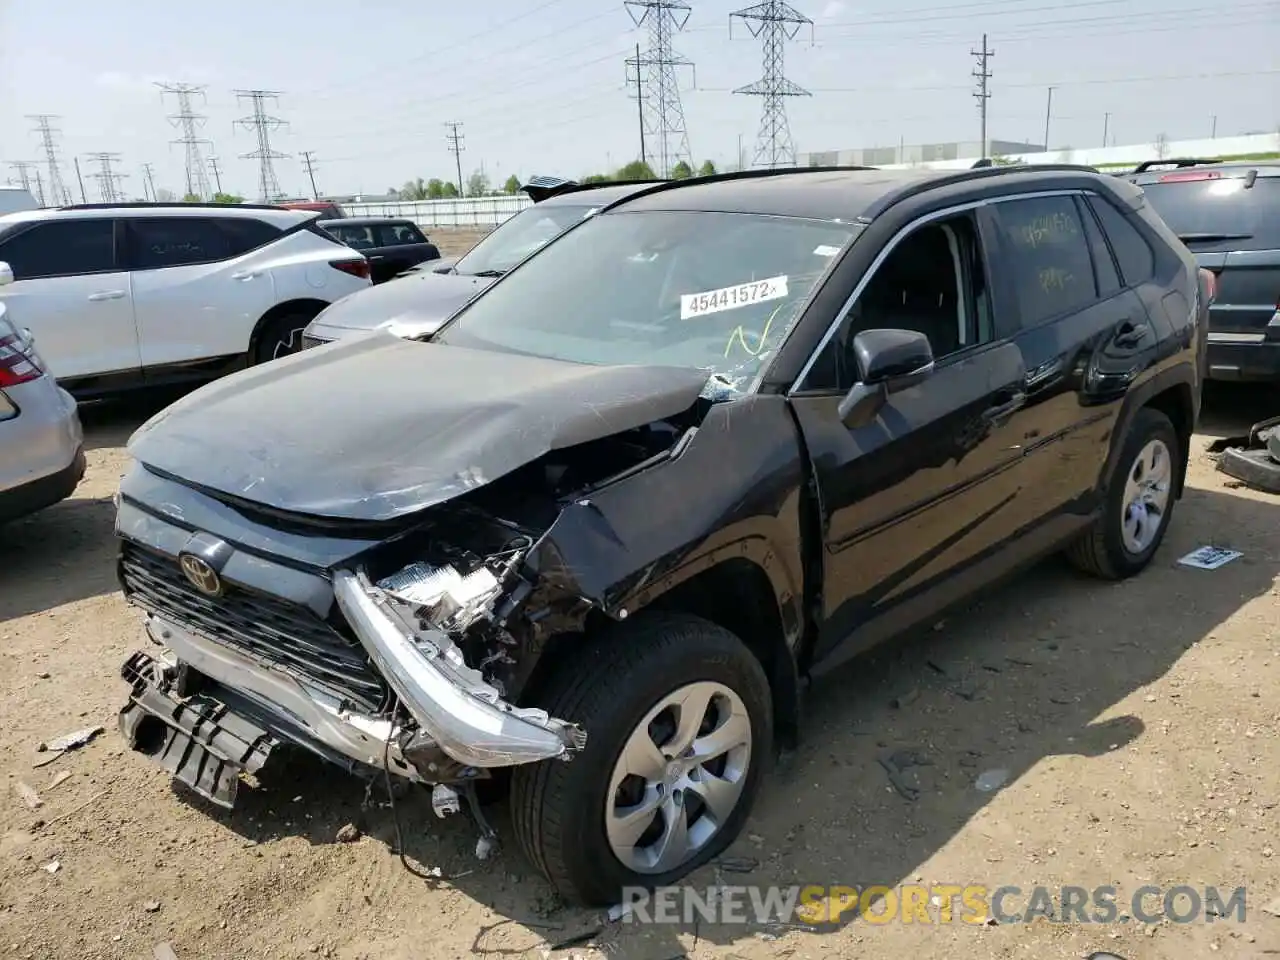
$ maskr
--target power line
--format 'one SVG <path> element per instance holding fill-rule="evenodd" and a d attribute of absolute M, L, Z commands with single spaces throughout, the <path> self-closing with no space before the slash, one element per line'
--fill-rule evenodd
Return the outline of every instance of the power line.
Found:
<path fill-rule="evenodd" d="M 72 204 L 72 197 L 62 178 L 55 138 L 60 132 L 53 124 L 59 117 L 55 115 L 28 115 L 27 119 L 34 121 L 37 125 L 34 132 L 40 136 L 45 158 L 48 176 L 46 197 L 51 205 Z"/>
<path fill-rule="evenodd" d="M 764 105 L 753 165 L 773 167 L 795 163 L 795 150 L 786 113 L 785 98 L 812 95 L 809 91 L 787 79 L 784 74 L 784 50 L 786 41 L 795 37 L 803 25 L 813 26 L 813 21 L 782 0 L 766 0 L 733 13 L 729 17 L 742 19 L 753 37 L 763 37 L 763 71 L 761 79 L 751 84 L 735 89 L 734 93 L 763 97 Z"/>
<path fill-rule="evenodd" d="M 112 168 L 112 164 L 120 159 L 119 153 L 103 152 L 86 154 L 86 159 L 96 161 L 100 167 L 99 171 L 89 176 L 98 182 L 101 199 L 103 203 L 121 203 L 124 197 L 118 186 L 118 182 L 128 175 L 116 172 Z"/>
<path fill-rule="evenodd" d="M 455 157 L 457 175 L 458 193 L 459 197 L 464 196 L 460 156 L 465 148 L 463 144 L 466 135 L 458 133 L 463 124 L 457 121 L 449 121 L 444 124 L 449 132 L 445 135 L 449 150 Z"/>
<path fill-rule="evenodd" d="M 635 81 L 638 88 L 643 74 L 643 92 L 639 96 L 643 128 L 650 144 L 654 146 L 657 165 L 655 171 L 661 177 L 669 176 L 673 165 L 682 160 L 692 168 L 692 159 L 676 69 L 686 66 L 693 70 L 693 62 L 673 50 L 672 35 L 684 29 L 691 14 L 691 6 L 679 0 L 626 0 L 624 5 L 636 28 L 647 28 L 648 37 L 647 50 L 642 54 L 638 48 L 635 57 L 626 61 L 628 68 L 635 70 Z"/>
<path fill-rule="evenodd" d="M 170 142 L 184 145 L 185 151 L 186 192 L 188 196 L 196 196 L 203 200 L 211 198 L 211 192 L 200 147 L 206 144 L 212 148 L 212 142 L 208 139 L 197 136 L 198 129 L 204 125 L 207 118 L 194 112 L 192 105 L 193 97 L 205 98 L 204 86 L 185 83 L 157 83 L 162 95 L 172 95 L 177 98 L 178 111 L 168 117 L 169 121 L 182 131 L 182 137 Z"/>
<path fill-rule="evenodd" d="M 319 200 L 319 193 L 316 185 L 314 173 L 315 162 L 314 159 L 314 151 L 300 151 L 303 160 L 303 164 L 310 181 L 312 189 L 313 199 Z"/>
<path fill-rule="evenodd" d="M 267 100 L 276 100 L 280 92 L 256 89 L 235 91 L 238 101 L 247 100 L 252 104 L 252 114 L 234 121 L 234 125 L 255 131 L 258 147 L 253 151 L 240 156 L 245 159 L 255 159 L 259 161 L 259 190 L 263 201 L 270 202 L 282 196 L 278 180 L 274 169 L 273 160 L 288 157 L 286 153 L 275 151 L 270 145 L 270 131 L 286 126 L 286 122 L 265 112 Z"/>
<path fill-rule="evenodd" d="M 972 73 L 978 82 L 977 90 L 972 94 L 978 101 L 980 120 L 981 151 L 983 158 L 989 155 L 989 144 L 987 127 L 988 115 L 988 103 L 991 96 L 989 85 L 992 74 L 989 68 L 989 60 L 995 55 L 995 51 L 989 48 L 985 32 L 982 37 L 982 50 L 970 50 L 977 62 L 977 69 Z"/>

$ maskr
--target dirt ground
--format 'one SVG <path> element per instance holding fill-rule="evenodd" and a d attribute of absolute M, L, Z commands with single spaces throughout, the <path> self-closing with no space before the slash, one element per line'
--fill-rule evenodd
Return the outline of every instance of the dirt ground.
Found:
<path fill-rule="evenodd" d="M 440 227 L 426 227 L 426 232 L 430 241 L 436 244 L 443 257 L 459 257 L 464 254 L 490 232 L 492 228 Z"/>
<path fill-rule="evenodd" d="M 1099 585 L 1052 560 L 922 636 L 891 645 L 813 688 L 804 746 L 767 782 L 748 828 L 722 867 L 700 870 L 694 884 L 907 883 L 1118 887 L 1121 905 L 1142 884 L 1247 887 L 1247 921 L 971 926 L 854 922 L 834 932 L 712 924 L 660 927 L 602 923 L 601 914 L 559 908 L 510 841 L 485 863 L 474 858 L 476 835 L 466 819 L 436 820 L 424 792 L 412 791 L 397 803 L 410 862 L 440 869 L 444 880 L 419 880 L 396 858 L 393 822 L 379 792 L 364 813 L 362 784 L 303 756 L 268 774 L 231 815 L 175 794 L 161 769 L 125 748 L 114 722 L 126 691 L 117 670 L 138 643 L 139 616 L 122 602 L 114 579 L 111 496 L 125 467 L 124 439 L 162 400 L 85 409 L 90 472 L 73 499 L 0 531 L 0 956 L 44 960 L 152 957 L 154 945 L 167 942 L 179 960 L 326 957 L 359 960 L 472 957 L 616 957 L 625 960 L 881 957 L 1068 959 L 1106 950 L 1126 960 L 1252 958 L 1280 954 L 1280 905 L 1280 502 L 1229 484 L 1203 452 L 1209 440 L 1275 412 L 1280 398 L 1239 390 L 1212 391 L 1185 498 L 1152 568 L 1130 583 Z M 40 742 L 89 725 L 106 727 L 94 742 L 38 768 Z M 1213 572 L 1179 567 L 1176 559 L 1204 543 L 1240 549 L 1244 557 Z M 918 761 L 906 774 L 915 799 L 892 788 L 881 757 Z M 974 781 L 996 768 L 1009 774 L 1002 790 L 982 793 Z M 593 942 L 550 953 L 547 946 L 602 927 Z M 511 837 L 500 803 L 490 810 L 504 839 Z M 43 803 L 33 810 L 18 784 L 35 788 Z M 336 839 L 347 823 L 362 831 L 354 843 Z"/>

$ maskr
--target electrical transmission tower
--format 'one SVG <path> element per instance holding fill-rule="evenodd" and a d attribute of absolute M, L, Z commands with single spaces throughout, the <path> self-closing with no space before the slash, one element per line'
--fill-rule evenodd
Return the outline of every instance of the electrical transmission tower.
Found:
<path fill-rule="evenodd" d="M 459 132 L 463 124 L 457 121 L 449 121 L 444 124 L 449 129 L 446 138 L 449 145 L 449 150 L 455 157 L 458 191 L 460 197 L 464 195 L 460 155 L 466 147 L 463 146 L 465 135 Z"/>
<path fill-rule="evenodd" d="M 315 180 L 314 171 L 315 166 L 314 151 L 300 151 L 303 161 L 303 166 L 309 178 L 313 195 L 313 199 L 319 200 L 319 195 Z"/>
<path fill-rule="evenodd" d="M 286 122 L 266 113 L 266 102 L 278 98 L 278 92 L 265 90 L 236 90 L 237 100 L 248 100 L 252 106 L 252 114 L 234 121 L 235 125 L 255 131 L 258 145 L 256 150 L 240 155 L 246 159 L 256 159 L 259 163 L 259 187 L 262 199 L 267 203 L 280 198 L 282 194 L 273 164 L 274 159 L 288 158 L 289 154 L 273 150 L 270 143 L 270 131 L 286 126 Z"/>
<path fill-rule="evenodd" d="M 982 48 L 978 50 L 971 50 L 971 55 L 975 57 L 978 67 L 972 72 L 977 82 L 977 88 L 973 94 L 979 105 L 982 158 L 989 155 L 989 145 L 987 128 L 988 112 L 988 102 L 991 96 L 989 84 L 992 74 L 989 68 L 989 61 L 996 53 L 988 47 L 987 34 L 982 35 Z"/>
<path fill-rule="evenodd" d="M 221 172 L 218 164 L 220 160 L 216 157 L 209 157 L 207 162 L 215 178 L 215 186 L 217 193 L 221 194 L 223 191 L 221 181 Z"/>
<path fill-rule="evenodd" d="M 192 105 L 193 97 L 198 96 L 203 100 L 205 96 L 203 86 L 184 83 L 157 83 L 162 95 L 172 95 L 177 99 L 178 112 L 167 117 L 172 124 L 181 130 L 182 136 L 170 143 L 182 144 L 185 149 L 186 192 L 188 196 L 197 196 L 203 200 L 212 197 L 201 148 L 205 145 L 212 147 L 212 141 L 197 135 L 197 131 L 205 124 L 206 117 L 195 112 Z"/>
<path fill-rule="evenodd" d="M 764 97 L 761 124 L 752 166 L 776 167 L 795 163 L 795 151 L 785 107 L 785 97 L 812 96 L 808 91 L 787 79 L 784 74 L 784 50 L 786 41 L 794 38 L 803 25 L 813 26 L 812 20 L 781 0 L 767 0 L 731 14 L 731 24 L 734 17 L 742 19 L 753 37 L 763 38 L 763 77 L 751 84 L 736 89 L 733 93 Z"/>
<path fill-rule="evenodd" d="M 39 134 L 44 151 L 47 168 L 47 181 L 44 185 L 46 197 L 50 205 L 69 204 L 73 202 L 71 194 L 62 177 L 55 138 L 59 132 L 52 123 L 59 118 L 53 115 L 29 115 L 27 119 L 34 121 L 37 125 L 33 132 Z"/>
<path fill-rule="evenodd" d="M 624 4 L 636 27 L 646 27 L 648 32 L 647 49 L 626 60 L 628 70 L 635 70 L 635 77 L 628 75 L 628 84 L 640 85 L 643 76 L 643 92 L 639 93 L 643 132 L 649 143 L 654 145 L 655 171 L 660 177 L 668 177 L 675 162 L 683 161 L 693 167 L 686 124 L 677 77 L 677 69 L 686 66 L 693 68 L 693 62 L 672 49 L 672 35 L 684 29 L 692 12 L 689 4 L 673 0 L 627 0 Z"/>
<path fill-rule="evenodd" d="M 144 199 L 153 202 L 158 202 L 158 197 L 154 182 L 153 164 L 149 163 L 143 163 L 142 168 L 144 176 L 143 184 L 144 192 Z"/>
<path fill-rule="evenodd" d="M 123 202 L 124 196 L 117 183 L 128 175 L 119 173 L 112 169 L 112 164 L 118 161 L 120 157 L 119 153 L 100 152 L 86 155 L 86 159 L 96 161 L 101 169 L 96 173 L 90 174 L 91 179 L 97 180 L 102 202 L 110 204 Z"/>
<path fill-rule="evenodd" d="M 34 161 L 11 161 L 7 165 L 14 170 L 18 178 L 18 186 L 25 190 L 34 194 L 32 187 L 32 180 L 34 173 L 38 172 L 37 165 Z"/>

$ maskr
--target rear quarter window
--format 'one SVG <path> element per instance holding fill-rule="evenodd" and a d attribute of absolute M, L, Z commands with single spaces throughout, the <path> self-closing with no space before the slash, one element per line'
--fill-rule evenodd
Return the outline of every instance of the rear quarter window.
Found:
<path fill-rule="evenodd" d="M 1148 202 L 1172 230 L 1194 250 L 1257 250 L 1280 249 L 1280 177 L 1259 175 L 1249 188 L 1245 174 L 1205 171 L 1178 171 L 1165 174 L 1158 181 L 1141 184 Z"/>
<path fill-rule="evenodd" d="M 1094 211 L 1106 235 L 1119 267 L 1123 283 L 1127 286 L 1134 286 L 1147 280 L 1154 274 L 1154 255 L 1147 241 L 1140 232 L 1114 204 L 1100 196 L 1090 196 L 1088 200 Z"/>

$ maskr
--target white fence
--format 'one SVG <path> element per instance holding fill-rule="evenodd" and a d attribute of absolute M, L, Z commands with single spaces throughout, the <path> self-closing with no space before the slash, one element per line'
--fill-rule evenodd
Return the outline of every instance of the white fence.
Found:
<path fill-rule="evenodd" d="M 1051 163 L 1073 163 L 1105 168 L 1132 167 L 1143 161 L 1161 158 L 1171 159 L 1189 157 L 1211 158 L 1224 156 L 1271 153 L 1280 152 L 1280 133 L 1272 133 L 1210 139 L 1076 149 L 1068 148 L 1008 156 L 1007 160 L 1024 162 L 1029 165 Z M 884 169 L 898 169 L 912 167 L 931 169 L 962 169 L 971 167 L 976 158 L 971 157 L 954 160 L 908 164 L 885 165 Z"/>
<path fill-rule="evenodd" d="M 504 196 L 416 201 L 395 201 L 342 203 L 342 207 L 348 216 L 398 217 L 409 219 L 424 228 L 457 227 L 493 227 L 531 205 L 532 201 L 525 195 Z"/>

